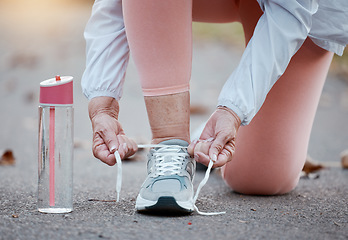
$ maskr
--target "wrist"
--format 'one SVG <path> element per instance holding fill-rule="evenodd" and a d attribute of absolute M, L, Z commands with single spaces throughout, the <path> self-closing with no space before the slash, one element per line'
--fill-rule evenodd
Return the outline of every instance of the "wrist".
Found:
<path fill-rule="evenodd" d="M 88 106 L 89 116 L 91 120 L 97 116 L 98 115 L 106 114 L 116 119 L 118 119 L 119 109 L 119 104 L 117 100 L 111 97 L 106 97 L 102 96 L 104 97 L 98 97 L 92 98 L 89 102 Z"/>
<path fill-rule="evenodd" d="M 225 106 L 221 106 L 221 105 L 216 108 L 219 109 L 223 111 L 225 111 L 232 115 L 232 116 L 235 120 L 235 122 L 238 128 L 241 124 L 241 120 L 237 114 L 232 110 L 229 108 Z"/>

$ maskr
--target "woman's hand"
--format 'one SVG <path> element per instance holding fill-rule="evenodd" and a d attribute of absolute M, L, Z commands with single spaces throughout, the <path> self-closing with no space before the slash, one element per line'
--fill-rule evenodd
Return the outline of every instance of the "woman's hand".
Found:
<path fill-rule="evenodd" d="M 114 154 L 116 150 L 119 152 L 121 159 L 123 159 L 132 155 L 137 151 L 137 146 L 135 142 L 127 137 L 124 132 L 121 125 L 118 120 L 119 106 L 118 102 L 114 98 L 108 97 L 97 97 L 90 100 L 88 108 L 93 130 L 93 142 L 92 149 L 94 156 L 110 166 L 114 165 L 116 161 Z"/>
<path fill-rule="evenodd" d="M 231 160 L 234 154 L 235 148 L 235 142 L 236 134 L 240 126 L 241 122 L 239 118 L 233 111 L 226 107 L 218 107 L 209 119 L 201 135 L 199 140 L 194 141 L 189 145 L 188 150 L 189 154 L 194 157 L 196 161 L 208 166 L 210 159 L 215 162 L 213 167 L 220 167 L 224 165 Z"/>

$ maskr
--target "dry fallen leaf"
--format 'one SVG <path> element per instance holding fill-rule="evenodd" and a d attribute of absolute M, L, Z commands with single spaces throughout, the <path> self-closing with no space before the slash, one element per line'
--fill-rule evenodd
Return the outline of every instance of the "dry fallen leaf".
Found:
<path fill-rule="evenodd" d="M 341 162 L 342 168 L 348 169 L 348 149 L 344 151 L 341 153 Z"/>
<path fill-rule="evenodd" d="M 302 170 L 307 176 L 308 174 L 316 172 L 324 168 L 324 166 L 315 162 L 308 154 L 306 160 L 306 161 Z"/>
<path fill-rule="evenodd" d="M 0 159 L 0 165 L 14 165 L 15 163 L 15 159 L 12 151 L 10 150 L 5 150 Z"/>

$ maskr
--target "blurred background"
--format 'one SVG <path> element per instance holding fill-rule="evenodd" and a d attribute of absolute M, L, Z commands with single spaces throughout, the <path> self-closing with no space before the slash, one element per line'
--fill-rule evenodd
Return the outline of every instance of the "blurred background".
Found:
<path fill-rule="evenodd" d="M 0 150 L 10 149 L 17 160 L 16 164 L 35 171 L 37 162 L 37 144 L 39 83 L 44 80 L 59 75 L 70 75 L 74 77 L 75 137 L 75 160 L 82 161 L 86 158 L 91 158 L 91 128 L 87 112 L 87 101 L 81 92 L 80 81 L 85 67 L 85 42 L 83 36 L 83 32 L 91 11 L 93 0 L 33 0 L 29 1 L 11 0 L 0 0 L 0 109 Z M 240 24 L 213 24 L 193 23 L 194 40 L 193 65 L 191 87 L 192 117 L 191 128 L 196 129 L 207 119 L 215 107 L 217 97 L 224 82 L 231 73 L 238 63 L 244 47 L 243 31 Z M 348 53 L 341 57 L 335 57 L 323 92 L 313 130 L 309 152 L 315 160 L 332 163 L 339 162 L 339 155 L 341 151 L 348 147 Z M 138 142 L 148 142 L 151 136 L 144 104 L 136 70 L 131 60 L 128 68 L 123 98 L 121 102 L 121 112 L 120 119 L 127 134 L 132 137 Z"/>

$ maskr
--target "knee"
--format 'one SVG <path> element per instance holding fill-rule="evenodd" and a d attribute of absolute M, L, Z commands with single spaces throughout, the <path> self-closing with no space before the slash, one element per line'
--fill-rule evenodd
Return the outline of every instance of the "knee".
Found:
<path fill-rule="evenodd" d="M 224 179 L 227 185 L 234 191 L 242 194 L 253 195 L 276 195 L 285 194 L 293 190 L 297 186 L 299 179 L 300 174 L 298 173 L 293 174 L 289 172 L 284 172 L 260 171 L 248 174 L 241 174 L 233 173 L 226 168 L 224 168 L 223 173 Z"/>

